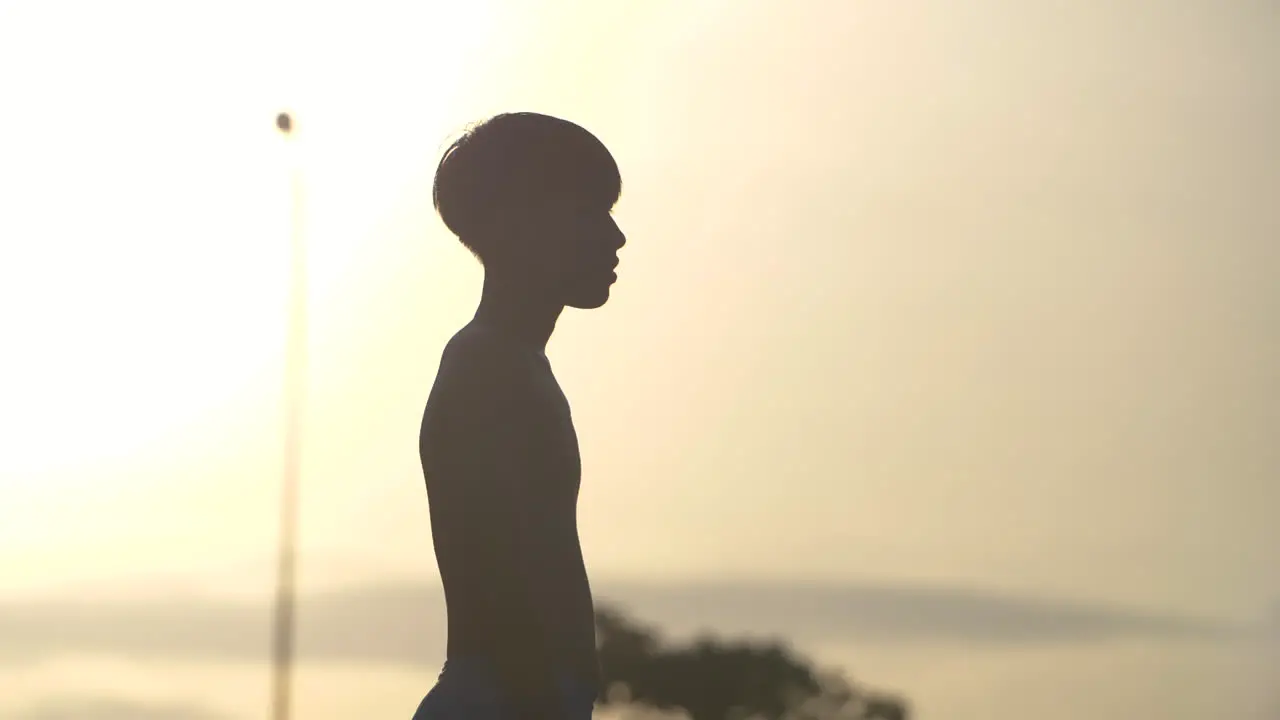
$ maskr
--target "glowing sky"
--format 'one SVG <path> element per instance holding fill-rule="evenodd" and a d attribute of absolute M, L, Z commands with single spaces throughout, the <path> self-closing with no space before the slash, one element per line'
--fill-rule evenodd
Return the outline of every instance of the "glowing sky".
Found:
<path fill-rule="evenodd" d="M 263 593 L 275 534 L 291 172 L 302 178 L 311 258 L 312 318 L 303 525 L 307 587 L 391 574 L 434 575 L 416 448 L 417 423 L 443 342 L 472 312 L 481 271 L 431 213 L 429 178 L 444 142 L 467 123 L 508 108 L 552 112 L 586 125 L 616 152 L 626 187 L 616 215 L 629 236 L 613 300 L 599 313 L 567 313 L 548 351 L 578 420 L 585 471 L 580 516 L 587 561 L 598 576 L 677 578 L 703 574 L 930 580 L 1250 620 L 1280 596 L 1278 406 L 1280 399 L 1280 209 L 1278 14 L 1269 3 L 1025 3 L 515 2 L 464 3 L 254 4 L 77 3 L 68 15 L 45 3 L 0 3 L 0 593 L 14 595 L 88 581 L 179 575 L 226 593 Z M 282 107 L 298 113 L 297 143 L 287 148 L 271 122 Z"/>

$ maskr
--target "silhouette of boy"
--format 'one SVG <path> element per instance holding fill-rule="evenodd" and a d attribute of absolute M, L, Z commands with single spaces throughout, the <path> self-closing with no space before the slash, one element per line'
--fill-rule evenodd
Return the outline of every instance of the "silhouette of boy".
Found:
<path fill-rule="evenodd" d="M 443 221 L 484 265 L 483 291 L 475 317 L 449 340 L 426 406 L 420 436 L 420 454 L 426 482 L 434 545 L 447 603 L 448 641 L 445 668 L 414 716 L 416 720 L 484 718 L 523 720 L 589 718 L 599 687 L 593 603 L 577 533 L 576 509 L 580 478 L 580 455 L 569 407 L 545 355 L 545 346 L 564 307 L 595 309 L 607 302 L 624 237 L 610 214 L 622 190 L 619 169 L 606 147 L 588 131 L 568 121 L 533 113 L 500 114 L 475 127 L 446 150 L 435 174 L 434 204 Z"/>

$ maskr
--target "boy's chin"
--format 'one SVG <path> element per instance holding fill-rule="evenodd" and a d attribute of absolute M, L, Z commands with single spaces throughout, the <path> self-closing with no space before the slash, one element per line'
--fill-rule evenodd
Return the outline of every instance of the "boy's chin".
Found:
<path fill-rule="evenodd" d="M 586 292 L 581 292 L 572 293 L 565 303 L 569 307 L 586 310 L 596 309 L 606 304 L 610 296 L 610 288 L 606 285 L 605 287 Z"/>

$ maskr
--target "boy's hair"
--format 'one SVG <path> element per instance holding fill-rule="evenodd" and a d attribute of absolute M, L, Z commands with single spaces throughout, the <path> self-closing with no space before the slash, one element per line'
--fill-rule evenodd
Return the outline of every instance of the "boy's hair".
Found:
<path fill-rule="evenodd" d="M 531 209 L 568 201 L 576 207 L 609 209 L 616 203 L 621 191 L 620 171 L 613 157 L 596 137 L 578 125 L 562 119 L 536 113 L 524 112 L 499 114 L 469 129 L 446 149 L 435 173 L 432 202 L 444 223 L 483 264 L 495 249 L 489 246 L 505 220 L 519 220 Z"/>

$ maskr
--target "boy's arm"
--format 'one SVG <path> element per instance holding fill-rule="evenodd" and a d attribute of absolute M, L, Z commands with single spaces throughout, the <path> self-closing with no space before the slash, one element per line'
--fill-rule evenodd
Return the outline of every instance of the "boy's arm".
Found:
<path fill-rule="evenodd" d="M 548 495 L 538 490 L 544 470 L 536 440 L 536 400 L 519 367 L 501 354 L 484 353 L 461 359 L 449 393 L 448 427 L 441 427 L 432 453 L 440 480 L 449 483 L 446 493 L 454 502 L 451 511 L 463 514 L 476 527 L 467 535 L 466 560 L 488 588 L 492 604 L 487 610 L 497 638 L 495 663 L 505 690 L 524 718 L 544 718 L 558 710 L 559 698 L 547 630 L 537 597 L 539 558 L 532 552 L 542 545 L 536 535 Z"/>

